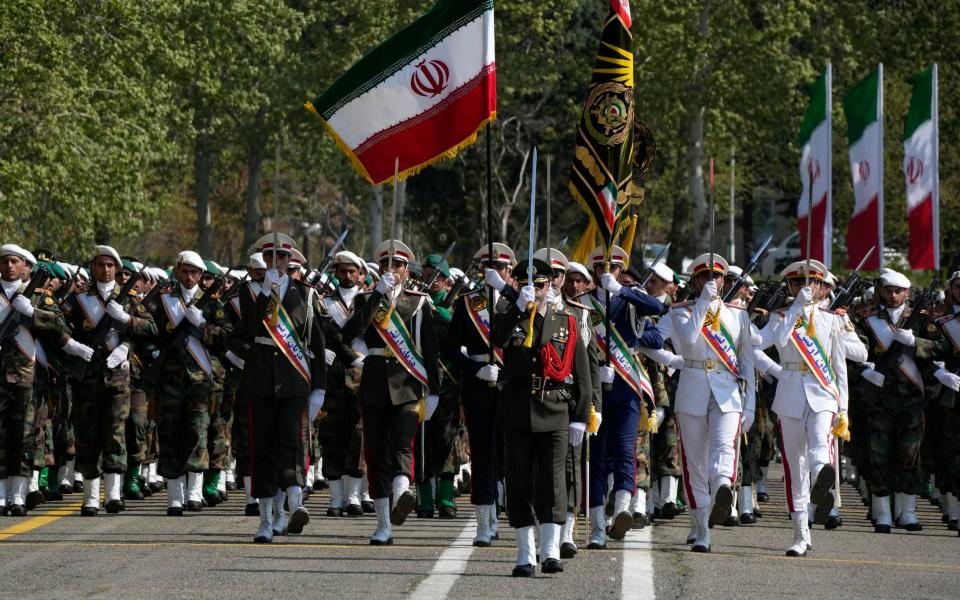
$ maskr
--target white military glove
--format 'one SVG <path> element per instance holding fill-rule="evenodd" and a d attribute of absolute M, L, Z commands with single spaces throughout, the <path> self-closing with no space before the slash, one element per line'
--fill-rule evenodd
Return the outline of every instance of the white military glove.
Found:
<path fill-rule="evenodd" d="M 885 377 L 883 374 L 876 371 L 871 367 L 869 367 L 862 372 L 862 377 L 872 384 L 878 387 L 883 387 L 885 381 Z"/>
<path fill-rule="evenodd" d="M 331 366 L 334 362 L 336 358 L 336 353 L 329 349 L 325 349 L 325 361 L 327 366 Z"/>
<path fill-rule="evenodd" d="M 365 357 L 363 356 L 359 356 L 353 360 L 351 364 L 351 367 L 356 368 L 362 368 Z"/>
<path fill-rule="evenodd" d="M 715 280 L 712 279 L 705 283 L 702 289 L 700 294 L 700 298 L 708 301 L 712 301 L 718 294 L 718 289 L 717 284 Z"/>
<path fill-rule="evenodd" d="M 560 293 L 552 286 L 548 286 L 548 287 L 545 293 L 545 300 L 548 305 L 554 305 L 559 301 L 560 297 Z"/>
<path fill-rule="evenodd" d="M 484 280 L 487 285 L 498 291 L 502 291 L 506 284 L 505 280 L 501 277 L 497 271 L 493 269 L 485 269 L 484 274 Z"/>
<path fill-rule="evenodd" d="M 522 312 L 526 312 L 528 309 L 528 305 L 536 301 L 535 288 L 531 285 L 526 285 L 520 289 L 518 297 L 515 303 L 518 309 Z"/>
<path fill-rule="evenodd" d="M 244 367 L 244 360 L 238 356 L 232 351 L 228 350 L 225 354 L 226 358 L 233 364 L 238 368 L 243 369 Z"/>
<path fill-rule="evenodd" d="M 122 324 L 126 324 L 130 321 L 131 317 L 128 313 L 126 313 L 121 305 L 114 300 L 111 300 L 106 306 L 106 313 L 116 321 Z"/>
<path fill-rule="evenodd" d="M 742 431 L 745 432 L 749 431 L 753 424 L 755 419 L 755 411 L 751 410 L 745 410 L 743 414 L 743 418 Z"/>
<path fill-rule="evenodd" d="M 615 370 L 612 366 L 606 365 L 600 367 L 599 372 L 601 383 L 608 384 L 613 383 L 615 375 Z"/>
<path fill-rule="evenodd" d="M 940 383 L 946 386 L 956 392 L 960 392 L 960 376 L 959 376 L 948 371 L 941 366 L 934 374 L 934 375 Z"/>
<path fill-rule="evenodd" d="M 488 382 L 497 382 L 500 368 L 497 364 L 486 364 L 477 371 L 476 376 L 480 380 Z"/>
<path fill-rule="evenodd" d="M 774 378 L 779 379 L 782 373 L 783 369 L 781 365 L 777 364 L 773 364 L 766 372 L 765 374 Z"/>
<path fill-rule="evenodd" d="M 676 355 L 670 360 L 669 367 L 675 370 L 682 370 L 684 366 L 684 357 L 680 355 Z"/>
<path fill-rule="evenodd" d="M 187 308 L 185 315 L 188 321 L 193 325 L 197 327 L 202 327 L 206 322 L 204 317 L 202 311 L 195 306 L 190 306 L 192 307 Z"/>
<path fill-rule="evenodd" d="M 582 444 L 584 435 L 586 428 L 586 424 L 581 422 L 571 422 L 569 425 L 569 443 L 573 446 L 578 446 Z"/>
<path fill-rule="evenodd" d="M 114 349 L 107 358 L 106 362 L 106 366 L 111 369 L 115 368 L 127 359 L 129 351 L 128 346 L 121 344 Z"/>
<path fill-rule="evenodd" d="M 439 401 L 439 396 L 434 394 L 426 396 L 425 405 L 426 411 L 425 416 L 425 420 L 430 420 L 434 413 L 437 408 Z"/>
<path fill-rule="evenodd" d="M 32 317 L 35 311 L 34 307 L 28 298 L 18 293 L 11 302 L 14 309 L 27 317 Z"/>
<path fill-rule="evenodd" d="M 601 287 L 615 296 L 619 294 L 623 287 L 611 273 L 603 273 L 601 276 Z"/>
<path fill-rule="evenodd" d="M 311 391 L 308 400 L 309 406 L 308 410 L 309 420 L 313 421 L 321 410 L 325 400 L 325 389 L 316 389 Z"/>
<path fill-rule="evenodd" d="M 278 286 L 282 284 L 283 276 L 275 269 L 269 269 L 265 272 L 264 281 L 261 287 L 261 292 L 263 295 L 270 296 L 274 285 Z"/>
<path fill-rule="evenodd" d="M 71 338 L 67 342 L 62 348 L 65 353 L 69 355 L 81 358 L 85 362 L 90 362 L 94 353 L 94 349 Z"/>
<path fill-rule="evenodd" d="M 658 429 L 663 422 L 665 418 L 665 410 L 663 407 L 657 406 L 654 410 L 657 425 Z"/>
<path fill-rule="evenodd" d="M 793 308 L 799 308 L 801 309 L 809 304 L 813 301 L 813 292 L 811 287 L 805 286 L 800 290 L 795 299 L 793 304 Z"/>
<path fill-rule="evenodd" d="M 899 342 L 905 346 L 912 347 L 916 346 L 916 339 L 912 331 L 905 329 L 897 329 L 894 335 L 894 339 Z"/>
<path fill-rule="evenodd" d="M 376 291 L 383 295 L 388 295 L 395 287 L 397 283 L 396 274 L 390 271 L 381 276 L 375 288 Z"/>

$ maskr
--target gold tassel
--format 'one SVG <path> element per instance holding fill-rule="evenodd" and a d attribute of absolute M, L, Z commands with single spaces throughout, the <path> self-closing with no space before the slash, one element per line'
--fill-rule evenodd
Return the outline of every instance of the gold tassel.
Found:
<path fill-rule="evenodd" d="M 815 317 L 816 307 L 814 306 L 811 311 L 808 321 L 806 331 L 806 335 L 811 338 L 816 338 Z"/>
<path fill-rule="evenodd" d="M 645 401 L 641 400 L 640 416 L 639 423 L 639 432 L 649 432 L 649 412 Z"/>
<path fill-rule="evenodd" d="M 425 398 L 420 398 L 416 406 L 415 411 L 418 417 L 418 422 L 424 422 L 426 419 L 426 409 Z"/>
<path fill-rule="evenodd" d="M 648 409 L 648 431 L 652 434 L 658 433 L 657 417 L 655 411 L 651 412 Z"/>
<path fill-rule="evenodd" d="M 713 332 L 720 332 L 721 316 L 721 311 L 719 306 L 713 314 L 712 312 L 712 319 L 711 328 Z"/>
<path fill-rule="evenodd" d="M 279 316 L 280 302 L 278 294 L 275 288 L 272 295 L 273 305 L 271 317 L 270 321 L 271 327 L 276 327 L 278 322 Z"/>
<path fill-rule="evenodd" d="M 630 218 L 627 233 L 623 240 L 623 247 L 627 255 L 625 260 L 624 269 L 625 271 L 630 266 L 630 255 L 633 245 L 638 223 L 638 214 L 633 214 Z"/>
<path fill-rule="evenodd" d="M 846 412 L 840 412 L 838 415 L 837 423 L 832 430 L 832 434 L 837 438 L 846 442 L 850 442 L 851 436 L 848 418 Z"/>
<path fill-rule="evenodd" d="M 586 431 L 588 433 L 597 434 L 599 427 L 599 423 L 596 414 L 595 406 L 591 405 Z"/>
<path fill-rule="evenodd" d="M 530 316 L 528 320 L 528 331 L 523 344 L 525 348 L 532 348 L 534 335 L 535 318 L 537 310 L 537 303 L 531 303 L 527 305 L 530 312 Z"/>
<path fill-rule="evenodd" d="M 594 247 L 598 231 L 596 223 L 590 218 L 590 223 L 580 238 L 573 250 L 570 254 L 569 259 L 589 266 L 589 254 Z"/>

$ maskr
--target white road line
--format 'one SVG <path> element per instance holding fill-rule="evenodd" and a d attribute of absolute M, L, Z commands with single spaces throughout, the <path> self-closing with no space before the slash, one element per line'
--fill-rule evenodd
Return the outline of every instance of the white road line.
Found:
<path fill-rule="evenodd" d="M 621 598 L 626 599 L 655 599 L 655 593 L 653 559 L 652 526 L 648 526 L 640 530 L 632 529 L 627 533 L 623 543 L 623 554 Z"/>
<path fill-rule="evenodd" d="M 466 568 L 468 561 L 474 550 L 472 543 L 477 531 L 477 523 L 474 517 L 467 524 L 451 544 L 438 559 L 427 578 L 423 580 L 413 592 L 410 598 L 442 600 L 447 597 L 455 582 Z"/>

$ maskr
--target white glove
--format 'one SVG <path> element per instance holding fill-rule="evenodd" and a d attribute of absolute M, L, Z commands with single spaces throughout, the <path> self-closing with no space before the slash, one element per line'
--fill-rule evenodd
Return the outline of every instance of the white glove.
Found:
<path fill-rule="evenodd" d="M 477 371 L 476 376 L 480 380 L 488 382 L 497 382 L 500 368 L 497 364 L 486 364 Z"/>
<path fill-rule="evenodd" d="M 615 375 L 615 370 L 612 366 L 606 365 L 608 366 L 601 366 L 599 370 L 599 374 L 601 382 L 605 384 L 609 384 L 613 383 Z"/>
<path fill-rule="evenodd" d="M 960 376 L 949 372 L 943 368 L 939 368 L 933 375 L 944 385 L 956 392 L 960 392 Z"/>
<path fill-rule="evenodd" d="M 515 303 L 518 309 L 522 312 L 526 312 L 529 304 L 534 303 L 536 299 L 535 290 L 532 285 L 528 285 L 521 288 L 517 299 Z"/>
<path fill-rule="evenodd" d="M 336 358 L 336 353 L 329 349 L 325 349 L 325 361 L 327 366 L 331 366 L 334 362 Z"/>
<path fill-rule="evenodd" d="M 547 304 L 550 305 L 556 304 L 560 298 L 560 293 L 556 289 L 549 285 L 545 293 L 545 299 Z"/>
<path fill-rule="evenodd" d="M 883 374 L 876 371 L 872 368 L 866 368 L 862 373 L 863 378 L 872 384 L 878 387 L 883 387 L 885 379 L 885 377 Z"/>
<path fill-rule="evenodd" d="M 243 369 L 244 367 L 244 360 L 242 359 L 229 349 L 225 354 L 226 358 L 233 364 L 238 368 Z"/>
<path fill-rule="evenodd" d="M 779 379 L 782 373 L 783 369 L 781 365 L 777 364 L 773 364 L 766 372 L 765 375 L 766 375 Z"/>
<path fill-rule="evenodd" d="M 279 286 L 281 285 L 283 277 L 277 269 L 269 269 L 265 272 L 264 281 L 261 287 L 261 293 L 266 296 L 270 296 L 274 285 Z"/>
<path fill-rule="evenodd" d="M 665 408 L 657 406 L 654 410 L 658 429 L 663 422 L 665 417 Z"/>
<path fill-rule="evenodd" d="M 602 414 L 599 412 L 594 412 L 594 416 L 596 417 L 597 423 L 597 427 L 598 431 L 594 433 L 589 434 L 591 435 L 596 435 L 599 431 L 599 429 L 602 423 Z"/>
<path fill-rule="evenodd" d="M 712 301 L 718 294 L 718 289 L 717 284 L 715 280 L 711 279 L 705 283 L 702 289 L 700 294 L 700 298 L 708 301 Z"/>
<path fill-rule="evenodd" d="M 912 331 L 905 329 L 897 329 L 894 335 L 894 339 L 899 342 L 905 346 L 912 347 L 916 345 L 916 339 Z"/>
<path fill-rule="evenodd" d="M 497 271 L 493 269 L 486 269 L 484 272 L 484 280 L 487 285 L 498 291 L 502 291 L 506 284 L 505 280 L 501 277 Z"/>
<path fill-rule="evenodd" d="M 426 397 L 425 405 L 426 410 L 425 419 L 428 420 L 432 417 L 438 405 L 439 401 L 439 396 L 431 394 Z"/>
<path fill-rule="evenodd" d="M 197 327 L 202 327 L 206 322 L 203 316 L 202 311 L 195 306 L 190 306 L 192 307 L 187 308 L 185 316 L 190 323 Z"/>
<path fill-rule="evenodd" d="M 91 360 L 94 353 L 94 349 L 73 339 L 69 339 L 62 349 L 66 354 L 81 358 L 84 362 L 88 362 Z"/>
<path fill-rule="evenodd" d="M 623 287 L 611 273 L 603 273 L 601 276 L 601 287 L 615 296 L 619 294 Z"/>
<path fill-rule="evenodd" d="M 795 299 L 793 304 L 793 308 L 799 308 L 801 309 L 809 304 L 813 301 L 813 292 L 811 287 L 805 286 L 800 290 Z"/>
<path fill-rule="evenodd" d="M 584 435 L 586 428 L 586 424 L 581 422 L 571 422 L 569 425 L 569 443 L 573 446 L 578 446 L 582 444 Z"/>
<path fill-rule="evenodd" d="M 313 421 L 321 410 L 325 400 L 325 390 L 321 389 L 316 389 L 311 391 L 308 400 L 309 406 L 308 410 L 309 420 Z"/>
<path fill-rule="evenodd" d="M 745 432 L 749 431 L 753 424 L 755 419 L 755 411 L 749 410 L 743 412 L 743 418 L 742 431 Z"/>
<path fill-rule="evenodd" d="M 128 323 L 132 317 L 129 314 L 125 312 L 122 306 L 114 300 L 111 300 L 106 306 L 106 313 L 117 322 L 124 324 Z"/>
<path fill-rule="evenodd" d="M 684 366 L 684 357 L 680 355 L 676 355 L 670 360 L 669 367 L 675 370 L 682 370 Z"/>
<path fill-rule="evenodd" d="M 111 369 L 115 368 L 127 359 L 129 351 L 128 346 L 121 344 L 114 349 L 107 358 L 106 362 L 106 366 Z"/>
<path fill-rule="evenodd" d="M 395 288 L 397 281 L 395 273 L 391 272 L 383 273 L 375 288 L 376 291 L 383 295 L 388 295 Z"/>
<path fill-rule="evenodd" d="M 32 317 L 35 310 L 30 300 L 21 294 L 17 294 L 14 298 L 11 303 L 14 309 L 27 317 Z"/>

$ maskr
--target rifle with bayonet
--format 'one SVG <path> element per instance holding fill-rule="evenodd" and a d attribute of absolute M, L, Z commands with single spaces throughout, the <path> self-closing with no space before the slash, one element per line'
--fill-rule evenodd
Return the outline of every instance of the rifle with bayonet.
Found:
<path fill-rule="evenodd" d="M 874 251 L 877 246 L 873 246 L 870 250 L 863 258 L 854 271 L 852 271 L 842 286 L 838 287 L 833 301 L 830 306 L 830 310 L 835 310 L 848 307 L 858 295 L 859 296 L 862 292 L 861 270 Z"/>
<path fill-rule="evenodd" d="M 12 301 L 17 295 L 21 295 L 29 300 L 33 297 L 35 290 L 43 288 L 51 275 L 50 271 L 44 266 L 40 266 L 33 274 L 26 287 L 22 293 L 18 292 L 9 301 L 10 305 L 8 314 L 0 325 L 0 341 L 4 340 L 16 334 L 21 321 L 20 317 L 21 315 L 12 305 Z"/>
<path fill-rule="evenodd" d="M 183 350 L 183 344 L 189 334 L 197 332 L 197 328 L 184 316 L 173 331 L 168 343 L 160 350 L 159 354 L 142 375 L 143 380 L 154 386 L 159 379 L 162 367 L 171 349 Z M 202 312 L 212 302 L 218 299 L 218 292 L 224 285 L 226 280 L 224 276 L 216 276 L 214 281 L 206 290 L 198 291 L 185 308 L 196 308 Z"/>
<path fill-rule="evenodd" d="M 731 288 L 727 292 L 724 298 L 725 303 L 730 302 L 736 298 L 746 279 L 757 267 L 761 258 L 772 240 L 772 234 L 758 249 L 753 255 L 746 268 L 745 267 Z"/>

